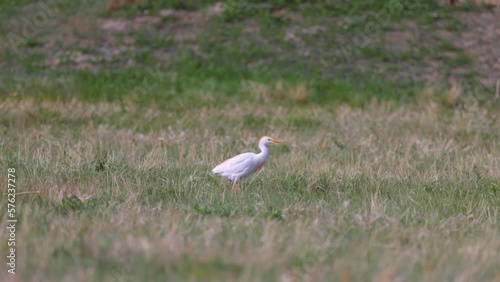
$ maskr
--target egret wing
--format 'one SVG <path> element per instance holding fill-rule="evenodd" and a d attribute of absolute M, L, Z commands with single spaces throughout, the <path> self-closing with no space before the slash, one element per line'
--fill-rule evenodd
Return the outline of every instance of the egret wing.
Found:
<path fill-rule="evenodd" d="M 243 153 L 227 160 L 223 162 L 217 166 L 211 171 L 214 173 L 235 173 L 235 174 L 243 172 L 253 165 L 253 158 L 255 154 L 253 153 Z"/>

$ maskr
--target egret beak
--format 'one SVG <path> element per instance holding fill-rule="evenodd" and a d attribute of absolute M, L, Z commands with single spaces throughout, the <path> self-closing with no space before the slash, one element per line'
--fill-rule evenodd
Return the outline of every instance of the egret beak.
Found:
<path fill-rule="evenodd" d="M 278 144 L 283 143 L 283 142 L 279 140 L 274 139 L 270 141 L 274 142 L 272 143 L 277 143 Z"/>

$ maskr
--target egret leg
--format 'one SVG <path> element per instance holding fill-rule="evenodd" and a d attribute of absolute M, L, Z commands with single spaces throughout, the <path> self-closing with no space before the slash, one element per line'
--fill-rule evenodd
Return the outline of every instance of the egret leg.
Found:
<path fill-rule="evenodd" d="M 234 191 L 235 189 L 238 190 L 237 180 L 236 179 L 233 183 L 232 188 Z"/>

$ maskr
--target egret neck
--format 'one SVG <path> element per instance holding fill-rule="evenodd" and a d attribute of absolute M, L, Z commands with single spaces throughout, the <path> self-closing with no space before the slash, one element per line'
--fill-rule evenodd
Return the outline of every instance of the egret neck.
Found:
<path fill-rule="evenodd" d="M 268 156 L 269 152 L 268 148 L 267 147 L 263 141 L 259 142 L 259 147 L 261 151 L 260 153 L 256 154 L 255 158 L 257 165 L 258 168 L 260 169 L 264 164 Z"/>

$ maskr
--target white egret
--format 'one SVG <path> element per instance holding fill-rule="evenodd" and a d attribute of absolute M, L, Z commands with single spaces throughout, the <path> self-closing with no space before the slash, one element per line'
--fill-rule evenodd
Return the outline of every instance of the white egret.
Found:
<path fill-rule="evenodd" d="M 257 154 L 252 152 L 244 153 L 238 155 L 223 162 L 215 167 L 212 171 L 213 173 L 218 174 L 233 181 L 233 187 L 238 180 L 247 176 L 261 169 L 264 165 L 269 153 L 268 149 L 266 145 L 276 143 L 282 143 L 282 141 L 274 139 L 268 136 L 265 136 L 260 139 L 259 143 L 259 147 L 261 152 Z"/>

